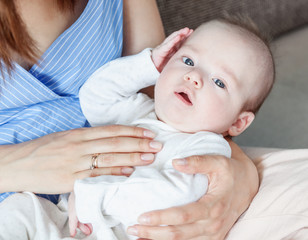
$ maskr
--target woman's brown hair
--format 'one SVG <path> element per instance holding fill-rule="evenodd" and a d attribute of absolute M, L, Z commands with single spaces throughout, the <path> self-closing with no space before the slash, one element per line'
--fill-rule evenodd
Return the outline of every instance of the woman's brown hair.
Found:
<path fill-rule="evenodd" d="M 22 20 L 17 10 L 16 5 L 14 0 L 0 0 L 0 40 L 1 38 L 0 47 L 0 69 L 2 73 L 4 68 L 6 67 L 9 73 L 13 70 L 13 62 L 12 55 L 17 52 L 19 56 L 34 64 L 38 60 L 37 51 L 34 40 L 30 36 L 27 31 L 25 25 Z M 62 11 L 73 10 L 74 6 L 75 0 L 54 0 L 58 7 Z"/>

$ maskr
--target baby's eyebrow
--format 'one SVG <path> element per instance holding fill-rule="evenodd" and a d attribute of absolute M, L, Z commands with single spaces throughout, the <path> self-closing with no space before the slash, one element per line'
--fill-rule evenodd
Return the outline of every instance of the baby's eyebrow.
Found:
<path fill-rule="evenodd" d="M 238 85 L 238 79 L 232 70 L 226 65 L 220 65 L 219 67 L 221 68 L 219 69 L 223 69 L 221 70 L 226 73 L 229 77 L 231 77 L 232 82 L 234 82 L 234 84 Z"/>
<path fill-rule="evenodd" d="M 193 45 L 187 44 L 185 46 L 185 44 L 182 46 L 181 47 L 179 50 L 183 49 L 186 50 L 193 52 L 196 52 L 197 54 L 198 50 L 199 49 L 196 49 Z"/>

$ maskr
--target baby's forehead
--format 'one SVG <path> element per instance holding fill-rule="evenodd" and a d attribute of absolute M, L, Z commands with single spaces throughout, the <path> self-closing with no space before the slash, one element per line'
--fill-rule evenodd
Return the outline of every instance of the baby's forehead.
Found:
<path fill-rule="evenodd" d="M 198 51 L 202 51 L 202 49 L 218 49 L 217 46 L 221 49 L 223 48 L 224 50 L 229 47 L 232 47 L 239 50 L 245 49 L 245 51 L 259 55 L 264 51 L 265 47 L 262 41 L 252 34 L 247 30 L 237 26 L 227 23 L 216 20 L 212 20 L 201 25 L 190 35 L 182 45 L 180 49 L 182 48 L 187 49 L 192 49 Z"/>
<path fill-rule="evenodd" d="M 264 64 L 267 62 L 270 57 L 268 53 L 269 51 L 263 41 L 246 29 L 229 23 L 216 20 L 212 20 L 199 26 L 183 45 L 183 50 L 193 50 L 201 55 L 208 53 L 210 48 L 212 54 L 219 53 L 216 59 L 222 58 L 241 62 L 245 68 L 253 70 L 254 74 L 258 80 L 265 70 Z M 220 56 L 224 55 L 232 52 L 231 58 L 224 58 Z M 225 61 L 224 64 L 229 66 L 230 62 Z M 239 57 L 246 61 L 239 61 Z M 197 48 L 201 46 L 201 48 Z"/>
<path fill-rule="evenodd" d="M 187 40 L 183 45 L 183 47 L 188 46 L 190 47 L 194 45 L 196 46 L 205 45 L 212 41 L 215 45 L 215 41 L 225 39 L 226 47 L 229 42 L 239 43 L 239 48 L 245 48 L 245 50 L 256 56 L 263 58 L 269 58 L 269 48 L 261 38 L 249 30 L 243 27 L 227 22 L 220 20 L 211 20 L 211 21 L 201 24 Z"/>
<path fill-rule="evenodd" d="M 237 25 L 227 22 L 220 20 L 212 20 L 210 21 L 202 24 L 198 27 L 197 27 L 192 36 L 193 37 L 197 38 L 208 37 L 214 36 L 211 34 L 215 33 L 220 36 L 223 36 L 227 38 L 232 38 L 232 37 L 241 39 L 246 41 L 247 42 L 258 42 L 258 41 L 262 42 L 261 40 L 250 31 L 249 30 Z"/>

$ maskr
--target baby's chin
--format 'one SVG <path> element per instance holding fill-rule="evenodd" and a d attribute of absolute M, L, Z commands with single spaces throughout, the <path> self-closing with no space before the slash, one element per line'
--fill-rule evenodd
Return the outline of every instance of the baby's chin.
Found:
<path fill-rule="evenodd" d="M 223 135 L 224 137 L 229 136 L 228 131 L 226 130 L 221 133 L 216 130 L 218 129 L 209 129 L 205 127 L 200 127 L 200 125 L 198 129 L 197 125 L 192 122 L 190 122 L 186 124 L 182 122 L 176 121 L 172 121 L 172 120 L 167 118 L 166 116 L 160 115 L 156 113 L 157 119 L 162 122 L 175 129 L 180 132 L 188 133 L 192 133 L 191 134 L 203 131 L 212 132 L 214 133 Z"/>
<path fill-rule="evenodd" d="M 203 130 L 199 130 L 193 129 L 191 127 L 192 124 L 190 123 L 189 125 L 191 126 L 187 126 L 182 122 L 176 122 L 169 119 L 163 116 L 156 114 L 158 120 L 163 122 L 167 124 L 169 126 L 175 129 L 180 132 L 191 133 L 195 133 Z"/>

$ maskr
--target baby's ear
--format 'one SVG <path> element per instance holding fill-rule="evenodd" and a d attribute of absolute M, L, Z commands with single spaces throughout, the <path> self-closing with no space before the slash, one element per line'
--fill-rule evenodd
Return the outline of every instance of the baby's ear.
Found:
<path fill-rule="evenodd" d="M 241 113 L 240 113 L 237 119 L 228 130 L 228 134 L 231 136 L 237 136 L 239 135 L 247 129 L 253 121 L 255 117 L 254 113 L 246 111 L 245 111 Z"/>

